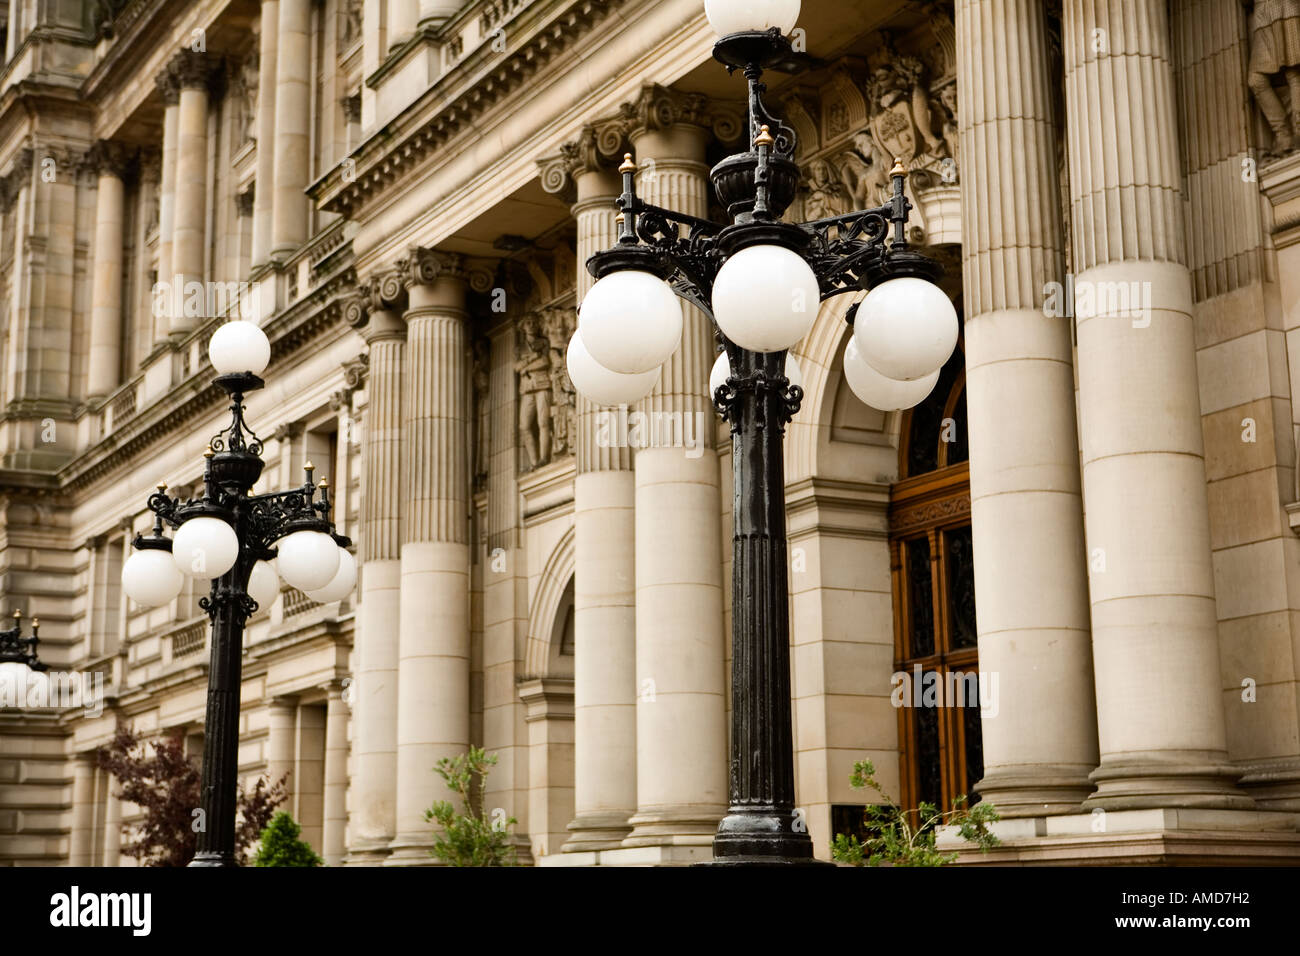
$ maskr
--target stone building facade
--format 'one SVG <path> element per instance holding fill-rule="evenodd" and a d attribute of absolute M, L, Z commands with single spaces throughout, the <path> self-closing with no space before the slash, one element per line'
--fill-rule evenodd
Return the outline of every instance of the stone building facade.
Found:
<path fill-rule="evenodd" d="M 289 776 L 289 808 L 330 865 L 427 865 L 426 807 L 445 794 L 432 766 L 476 743 L 499 755 L 484 800 L 516 819 L 521 859 L 539 865 L 639 865 L 702 860 L 727 800 L 731 538 L 730 440 L 705 397 L 716 344 L 705 316 L 689 308 L 681 347 L 639 407 L 663 442 L 576 395 L 563 367 L 592 253 L 613 244 L 619 161 L 634 153 L 641 196 L 697 216 L 715 215 L 706 175 L 743 135 L 743 86 L 709 58 L 713 40 L 699 0 L 113 0 L 0 3 L 7 43 L 0 89 L 0 612 L 41 618 L 41 659 L 90 688 L 75 704 L 0 708 L 0 865 L 118 865 L 135 810 L 92 760 L 120 724 L 202 745 L 208 632 L 192 585 L 171 606 L 146 611 L 123 598 L 118 577 L 156 483 L 191 489 L 225 413 L 205 351 L 214 328 L 234 314 L 256 318 L 274 343 L 267 389 L 247 401 L 269 463 L 258 492 L 296 485 L 308 460 L 334 487 L 340 530 L 357 541 L 361 583 L 352 598 L 325 607 L 290 589 L 251 621 L 246 640 L 239 767 L 246 779 Z M 888 792 L 908 804 L 974 793 L 1000 807 L 1004 848 L 972 862 L 1293 862 L 1300 853 L 1300 403 L 1300 9 L 1283 0 L 845 0 L 805 4 L 796 43 L 811 56 L 803 73 L 771 77 L 771 102 L 797 133 L 805 181 L 790 218 L 814 219 L 878 203 L 896 157 L 908 166 L 914 240 L 943 260 L 964 320 L 963 340 L 931 400 L 901 415 L 863 407 L 843 382 L 847 297 L 830 301 L 796 352 L 807 396 L 786 437 L 798 803 L 821 856 L 867 799 L 848 785 L 853 761 L 870 756 Z"/>

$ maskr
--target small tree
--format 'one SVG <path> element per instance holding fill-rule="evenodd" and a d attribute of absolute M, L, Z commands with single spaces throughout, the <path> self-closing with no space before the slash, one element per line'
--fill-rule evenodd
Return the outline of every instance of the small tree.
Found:
<path fill-rule="evenodd" d="M 141 808 L 143 819 L 136 825 L 132 840 L 122 851 L 124 855 L 139 860 L 144 866 L 185 867 L 196 853 L 198 835 L 206 824 L 201 812 L 201 772 L 199 766 L 185 755 L 183 741 L 176 735 L 161 738 L 146 745 L 142 737 L 128 727 L 118 727 L 112 741 L 96 752 L 98 766 L 116 777 L 121 790 L 118 797 Z M 259 778 L 251 794 L 240 788 L 237 799 L 236 856 L 243 860 L 276 809 L 285 799 L 285 778 L 270 786 L 265 778 Z"/>
<path fill-rule="evenodd" d="M 254 861 L 255 867 L 315 867 L 324 865 L 324 860 L 314 852 L 310 845 L 300 839 L 301 829 L 289 813 L 282 811 L 276 814 L 261 835 L 261 844 Z"/>
<path fill-rule="evenodd" d="M 942 854 L 936 848 L 938 829 L 944 826 L 957 826 L 961 837 L 986 852 L 1001 842 L 987 826 L 1000 818 L 996 808 L 986 801 L 967 808 L 965 796 L 954 799 L 951 811 L 941 813 L 933 803 L 921 802 L 917 810 L 905 810 L 898 806 L 874 778 L 875 767 L 870 760 L 855 763 L 849 782 L 854 789 L 870 789 L 881 797 L 882 803 L 866 806 L 864 817 L 865 843 L 855 835 L 836 834 L 832 847 L 833 860 L 857 866 L 876 866 L 886 862 L 896 866 L 939 866 L 955 862 L 958 853 Z"/>
<path fill-rule="evenodd" d="M 482 748 L 471 747 L 467 754 L 440 760 L 435 770 L 443 778 L 448 788 L 460 797 L 461 809 L 459 813 L 449 801 L 439 801 L 425 812 L 425 820 L 439 825 L 431 855 L 449 866 L 514 866 L 516 859 L 510 829 L 518 821 L 499 810 L 490 815 L 486 812 L 481 799 L 490 770 L 497 762 L 497 754 L 488 755 Z"/>

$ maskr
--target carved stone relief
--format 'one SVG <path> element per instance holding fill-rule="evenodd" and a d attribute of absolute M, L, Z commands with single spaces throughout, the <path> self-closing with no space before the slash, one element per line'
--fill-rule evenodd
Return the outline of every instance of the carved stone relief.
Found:
<path fill-rule="evenodd" d="M 1272 132 L 1273 139 L 1269 154 L 1275 156 L 1294 152 L 1297 147 L 1296 136 L 1300 134 L 1300 0 L 1243 0 L 1244 6 L 1249 10 L 1250 52 L 1248 67 L 1248 81 L 1256 103 Z M 1286 103 L 1279 94 L 1279 86 L 1285 86 Z"/>

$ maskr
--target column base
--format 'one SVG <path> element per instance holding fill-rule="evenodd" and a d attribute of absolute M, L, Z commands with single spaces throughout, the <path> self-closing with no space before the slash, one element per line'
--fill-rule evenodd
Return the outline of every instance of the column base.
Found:
<path fill-rule="evenodd" d="M 410 867 L 437 866 L 442 864 L 431 853 L 434 841 L 425 832 L 420 834 L 398 835 L 389 845 L 389 855 L 381 862 L 384 867 Z"/>
<path fill-rule="evenodd" d="M 632 830 L 622 843 L 622 847 L 641 847 L 663 845 L 711 845 L 724 810 L 705 807 L 685 807 L 637 813 L 627 821 Z"/>
<path fill-rule="evenodd" d="M 391 840 L 363 840 L 348 849 L 345 861 L 345 866 L 382 866 L 390 853 Z"/>
<path fill-rule="evenodd" d="M 1300 758 L 1289 757 L 1264 761 L 1252 762 L 1241 767 L 1244 773 L 1240 781 L 1241 787 L 1253 798 L 1260 809 L 1267 810 L 1300 811 Z"/>
<path fill-rule="evenodd" d="M 543 867 L 571 868 L 604 866 L 625 867 L 679 867 L 705 863 L 712 859 L 712 849 L 707 844 L 694 845 L 663 845 L 617 848 L 585 852 L 561 853 L 539 858 L 536 866 Z"/>
<path fill-rule="evenodd" d="M 722 819 L 713 842 L 714 858 L 711 865 L 748 866 L 820 865 L 820 861 L 815 860 L 812 839 L 805 826 L 800 830 L 800 820 L 793 812 L 768 809 L 763 811 L 733 812 Z"/>
<path fill-rule="evenodd" d="M 619 847 L 630 834 L 629 812 L 590 813 L 578 815 L 567 827 L 571 834 L 561 848 L 561 853 L 589 852 L 610 849 Z"/>
<path fill-rule="evenodd" d="M 1121 760 L 1104 760 L 1090 776 L 1098 791 L 1082 803 L 1085 812 L 1098 808 L 1109 810 L 1176 808 L 1251 810 L 1256 806 L 1253 799 L 1236 786 L 1242 772 L 1223 760 L 1223 755 L 1212 753 L 1192 753 L 1183 761 L 1173 762 L 1159 756 L 1143 759 L 1128 755 Z"/>
<path fill-rule="evenodd" d="M 984 801 L 994 805 L 1002 818 L 1015 818 L 1065 814 L 1082 812 L 1082 803 L 1096 790 L 1090 779 L 1091 766 L 1044 765 L 1020 768 L 1010 767 L 987 774 L 975 785 L 975 789 Z"/>

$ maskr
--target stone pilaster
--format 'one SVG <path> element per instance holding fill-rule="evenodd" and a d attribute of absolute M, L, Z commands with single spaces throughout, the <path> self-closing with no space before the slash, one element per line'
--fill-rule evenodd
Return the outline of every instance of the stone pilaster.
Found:
<path fill-rule="evenodd" d="M 157 281 L 159 288 L 153 290 L 154 321 L 153 338 L 155 343 L 166 342 L 170 331 L 171 296 L 165 293 L 173 279 L 172 269 L 175 229 L 175 214 L 179 125 L 179 102 L 180 90 L 173 72 L 168 68 L 155 80 L 164 105 L 163 124 L 163 140 L 160 163 L 159 225 Z"/>
<path fill-rule="evenodd" d="M 279 0 L 262 0 L 261 7 L 259 45 L 259 75 L 256 124 L 256 136 L 258 145 L 256 161 L 256 189 L 254 197 L 251 263 L 254 268 L 266 264 L 272 248 L 272 222 L 275 197 L 275 157 L 278 39 Z"/>
<path fill-rule="evenodd" d="M 279 0 L 276 42 L 278 50 L 275 60 L 274 167 L 271 255 L 287 255 L 297 250 L 308 239 L 309 219 L 309 201 L 305 193 L 310 177 L 311 67 L 312 60 L 311 39 L 312 0 Z"/>
<path fill-rule="evenodd" d="M 69 866 L 93 866 L 94 842 L 94 811 L 96 768 L 93 753 L 83 753 L 75 755 L 73 763 L 72 810 L 71 829 L 69 845 Z"/>
<path fill-rule="evenodd" d="M 711 448 L 715 422 L 707 383 L 715 355 L 713 325 L 700 311 L 687 306 L 681 346 L 665 365 L 659 385 L 639 406 L 651 424 L 677 414 L 691 423 L 703 445 L 703 455 L 677 447 L 642 448 L 636 453 L 635 488 L 637 744 L 637 813 L 629 820 L 634 829 L 624 843 L 629 846 L 665 844 L 709 845 L 727 802 L 727 754 L 718 462 Z M 649 88 L 634 109 L 643 122 L 630 134 L 639 165 L 638 191 L 647 201 L 700 217 L 707 215 L 708 167 L 704 157 L 709 132 L 698 123 L 699 99 L 656 88 Z"/>
<path fill-rule="evenodd" d="M 348 729 L 349 711 L 342 687 L 337 682 L 329 685 L 326 715 L 323 807 L 322 811 L 323 833 L 321 854 L 324 858 L 327 866 L 337 866 L 343 863 L 346 852 L 348 770 Z"/>
<path fill-rule="evenodd" d="M 272 784 L 286 778 L 286 807 L 293 808 L 293 796 L 298 787 L 295 772 L 295 734 L 298 706 L 296 700 L 284 698 L 274 698 L 268 705 L 268 735 L 266 755 L 267 767 L 266 773 Z"/>
<path fill-rule="evenodd" d="M 971 490 L 981 672 L 997 675 L 998 700 L 983 702 L 984 776 L 976 788 L 1006 816 L 1072 812 L 1093 789 L 1087 777 L 1098 761 L 1070 319 L 1046 314 L 1048 283 L 1064 283 L 1064 235 L 1061 221 L 1047 32 L 1042 4 L 1036 0 L 958 0 L 958 8 L 964 207 L 963 236 Z"/>
<path fill-rule="evenodd" d="M 170 64 L 179 92 L 173 234 L 173 241 L 169 274 L 159 279 L 181 287 L 178 295 L 173 288 L 173 302 L 183 299 L 185 286 L 191 282 L 203 282 L 205 278 L 205 242 L 208 195 L 207 189 L 209 84 L 213 65 L 206 55 L 186 50 L 178 54 Z M 188 333 L 197 323 L 197 318 L 173 309 L 169 319 L 169 330 L 172 335 Z"/>
<path fill-rule="evenodd" d="M 422 814 L 434 801 L 456 799 L 432 769 L 440 759 L 456 757 L 468 750 L 470 713 L 469 528 L 469 360 L 467 334 L 466 277 L 459 257 L 416 248 L 401 265 L 408 292 L 404 420 L 405 443 L 412 452 L 406 459 L 401 557 L 397 780 L 397 831 L 388 865 L 428 865 L 431 831 Z"/>
<path fill-rule="evenodd" d="M 1075 288 L 1105 292 L 1088 297 L 1076 294 L 1079 397 L 1101 764 L 1092 777 L 1099 790 L 1085 805 L 1109 808 L 1251 806 L 1251 801 L 1234 788 L 1235 774 L 1227 761 L 1190 281 L 1187 263 L 1167 5 L 1159 0 L 1066 0 L 1064 21 Z"/>
<path fill-rule="evenodd" d="M 124 233 L 124 177 L 132 157 L 130 151 L 121 143 L 99 142 L 88 157 L 97 177 L 95 244 L 88 354 L 87 396 L 105 397 L 120 384 L 122 350 L 122 292 Z"/>
<path fill-rule="evenodd" d="M 627 822 L 636 809 L 636 749 L 635 484 L 631 449 L 623 442 L 608 442 L 609 431 L 600 429 L 603 411 L 579 394 L 577 398 L 576 476 L 574 493 L 575 529 L 574 802 L 575 816 L 568 826 L 571 835 L 563 845 L 565 853 L 617 847 L 631 830 Z M 543 185 L 550 193 L 577 193 L 572 212 L 577 224 L 577 297 L 579 305 L 594 282 L 585 265 L 590 255 L 613 246 L 617 238 L 615 198 L 621 193 L 621 180 L 610 164 L 621 152 L 625 139 L 617 134 L 603 153 L 595 127 L 587 127 L 579 141 L 566 145 L 561 155 L 543 163 Z"/>
<path fill-rule="evenodd" d="M 358 617 L 356 680 L 354 686 L 353 795 L 350 861 L 364 863 L 382 862 L 395 835 L 398 659 L 399 655 L 400 566 L 403 462 L 402 410 L 406 328 L 399 315 L 405 299 L 399 276 L 391 271 L 362 285 L 346 314 L 365 340 L 369 351 L 361 527 L 361 600 Z"/>
<path fill-rule="evenodd" d="M 114 791 L 115 783 L 110 776 L 108 783 L 108 791 L 106 796 L 105 823 L 103 834 L 103 854 L 102 865 L 106 868 L 118 867 L 120 863 L 122 834 L 121 829 L 121 801 Z"/>

